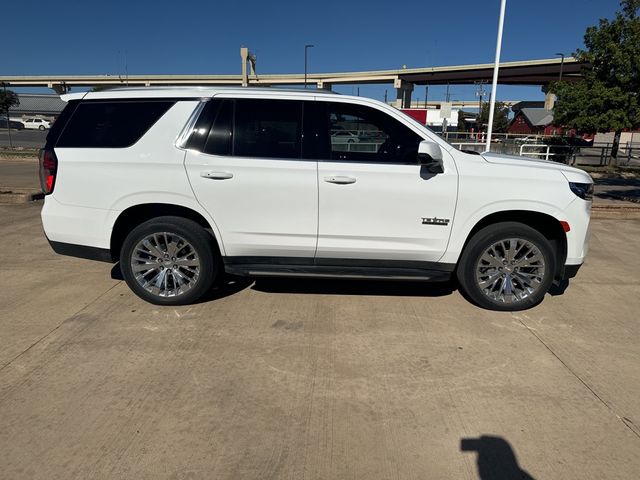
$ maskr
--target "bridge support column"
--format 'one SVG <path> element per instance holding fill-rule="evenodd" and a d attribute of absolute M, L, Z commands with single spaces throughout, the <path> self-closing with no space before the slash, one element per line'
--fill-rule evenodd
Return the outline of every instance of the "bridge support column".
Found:
<path fill-rule="evenodd" d="M 396 102 L 395 106 L 398 108 L 410 108 L 411 104 L 411 100 L 412 92 L 414 88 L 414 84 L 405 81 L 401 79 L 394 79 L 394 88 L 396 88 Z"/>
<path fill-rule="evenodd" d="M 554 93 L 548 92 L 545 95 L 544 108 L 548 110 L 553 110 L 555 103 L 556 99 L 556 95 Z"/>
<path fill-rule="evenodd" d="M 58 95 L 62 95 L 68 93 L 71 89 L 70 87 L 66 85 L 67 84 L 63 82 L 59 84 L 52 84 L 48 87 L 53 89 Z"/>

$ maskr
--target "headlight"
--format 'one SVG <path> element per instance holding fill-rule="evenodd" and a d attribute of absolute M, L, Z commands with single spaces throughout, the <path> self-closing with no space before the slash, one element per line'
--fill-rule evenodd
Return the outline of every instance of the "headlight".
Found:
<path fill-rule="evenodd" d="M 593 183 L 579 183 L 569 182 L 570 189 L 574 194 L 584 200 L 588 201 L 592 201 L 593 195 Z"/>

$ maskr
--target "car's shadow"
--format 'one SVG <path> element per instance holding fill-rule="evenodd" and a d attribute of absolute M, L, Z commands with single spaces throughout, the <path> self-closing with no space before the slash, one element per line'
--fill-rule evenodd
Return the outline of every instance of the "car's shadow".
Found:
<path fill-rule="evenodd" d="M 382 296 L 435 297 L 447 296 L 459 289 L 455 278 L 442 282 L 394 281 L 359 279 L 355 280 L 343 279 L 287 278 L 270 277 L 252 278 L 223 274 L 212 289 L 195 303 L 201 303 L 211 301 L 233 295 L 249 287 L 253 290 L 262 292 L 279 294 L 286 293 L 343 295 Z M 568 279 L 558 284 L 554 283 L 548 293 L 553 296 L 563 295 L 569 284 Z M 124 280 L 118 262 L 111 269 L 111 278 L 117 280 Z M 463 292 L 459 291 L 465 299 L 473 303 Z"/>
<path fill-rule="evenodd" d="M 453 281 L 432 283 L 426 282 L 402 281 L 366 280 L 328 279 L 296 278 L 257 278 L 251 288 L 257 291 L 272 293 L 297 293 L 343 295 L 384 296 L 400 296 L 437 297 L 449 295 L 458 287 Z"/>

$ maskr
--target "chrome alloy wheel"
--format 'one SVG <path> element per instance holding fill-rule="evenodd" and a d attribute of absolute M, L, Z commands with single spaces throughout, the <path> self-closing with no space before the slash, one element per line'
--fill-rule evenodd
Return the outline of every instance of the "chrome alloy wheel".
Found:
<path fill-rule="evenodd" d="M 200 260 L 193 246 L 181 236 L 170 232 L 159 232 L 144 237 L 134 248 L 130 259 L 132 271 L 138 284 L 147 291 L 154 295 L 161 297 L 174 297 L 185 293 L 193 288 L 197 282 L 200 275 L 201 267 Z"/>
<path fill-rule="evenodd" d="M 532 295 L 541 287 L 545 274 L 545 259 L 539 248 L 531 242 L 520 238 L 510 238 L 493 243 L 479 258 L 475 271 L 476 282 L 483 294 L 495 301 L 505 303 L 514 303 L 522 300 Z"/>

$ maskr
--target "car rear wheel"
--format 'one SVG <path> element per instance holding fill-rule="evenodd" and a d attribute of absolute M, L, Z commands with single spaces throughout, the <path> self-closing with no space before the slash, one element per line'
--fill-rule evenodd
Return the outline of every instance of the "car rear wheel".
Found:
<path fill-rule="evenodd" d="M 552 285 L 556 265 L 555 252 L 548 239 L 535 229 L 517 222 L 505 222 L 487 226 L 475 234 L 470 240 L 461 257 L 457 274 L 462 291 L 475 303 L 487 309 L 505 311 L 516 311 L 529 308 L 539 303 Z"/>
<path fill-rule="evenodd" d="M 143 223 L 131 231 L 124 241 L 120 256 L 121 271 L 128 285 L 138 296 L 151 303 L 162 305 L 182 305 L 195 302 L 211 288 L 218 272 L 220 263 L 212 237 L 197 223 L 184 218 L 167 216 L 155 218 Z"/>

